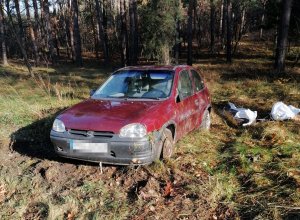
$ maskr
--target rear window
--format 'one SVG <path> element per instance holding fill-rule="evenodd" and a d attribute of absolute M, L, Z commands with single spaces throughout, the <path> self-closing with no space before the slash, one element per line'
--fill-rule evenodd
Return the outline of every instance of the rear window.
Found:
<path fill-rule="evenodd" d="M 195 84 L 195 89 L 196 91 L 194 92 L 198 92 L 201 91 L 204 87 L 204 83 L 201 77 L 198 72 L 197 72 L 193 70 L 191 70 L 192 77 Z"/>
<path fill-rule="evenodd" d="M 178 89 L 179 95 L 181 100 L 182 100 L 192 95 L 193 91 L 192 90 L 192 84 L 188 71 L 184 70 L 179 74 Z"/>

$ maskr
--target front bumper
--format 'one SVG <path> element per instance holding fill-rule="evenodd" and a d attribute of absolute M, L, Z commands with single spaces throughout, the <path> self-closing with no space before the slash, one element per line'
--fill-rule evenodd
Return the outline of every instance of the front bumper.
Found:
<path fill-rule="evenodd" d="M 154 161 L 160 153 L 161 149 L 161 144 L 160 138 L 158 132 L 156 135 L 156 140 L 151 142 L 149 137 L 141 138 L 120 138 L 119 135 L 114 134 L 111 138 L 95 137 L 80 137 L 71 134 L 67 132 L 61 133 L 56 132 L 52 130 L 50 136 L 52 142 L 56 153 L 63 157 L 87 161 L 96 162 L 101 162 L 106 164 L 125 165 L 141 165 L 148 164 Z M 81 141 L 85 143 L 103 143 L 107 145 L 107 153 L 97 153 L 84 151 L 77 151 L 72 149 L 71 142 L 73 141 Z"/>

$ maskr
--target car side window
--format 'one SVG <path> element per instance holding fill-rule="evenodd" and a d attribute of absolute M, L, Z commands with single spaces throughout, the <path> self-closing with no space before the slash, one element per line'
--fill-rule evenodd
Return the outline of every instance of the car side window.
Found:
<path fill-rule="evenodd" d="M 192 70 L 191 71 L 192 77 L 195 84 L 195 89 L 196 91 L 194 92 L 198 92 L 201 91 L 204 87 L 204 83 L 201 77 L 196 71 Z"/>
<path fill-rule="evenodd" d="M 185 71 L 180 72 L 179 76 L 178 87 L 178 91 L 180 99 L 182 100 L 192 95 L 193 91 L 192 90 L 192 84 L 188 71 L 184 70 Z"/>

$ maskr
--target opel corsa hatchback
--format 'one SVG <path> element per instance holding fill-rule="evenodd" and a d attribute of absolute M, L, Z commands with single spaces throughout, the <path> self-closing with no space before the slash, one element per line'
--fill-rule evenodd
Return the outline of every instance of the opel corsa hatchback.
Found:
<path fill-rule="evenodd" d="M 157 159 L 171 157 L 174 151 L 174 143 L 192 130 L 199 128 L 210 129 L 210 112 L 211 108 L 209 92 L 200 75 L 191 66 L 144 66 L 142 67 L 127 67 L 114 72 L 102 86 L 91 94 L 90 98 L 71 107 L 60 114 L 54 121 L 50 136 L 56 152 L 63 157 L 96 162 L 127 165 L 132 164 L 147 164 Z"/>

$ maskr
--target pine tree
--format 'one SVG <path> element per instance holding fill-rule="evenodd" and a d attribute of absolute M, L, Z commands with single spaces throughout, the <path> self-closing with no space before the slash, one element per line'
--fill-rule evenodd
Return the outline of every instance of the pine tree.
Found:
<path fill-rule="evenodd" d="M 161 64 L 171 64 L 170 52 L 172 48 L 176 42 L 176 24 L 178 20 L 179 8 L 180 7 L 179 0 L 154 0 L 149 2 L 141 7 L 140 15 L 142 13 L 141 20 L 141 35 L 143 50 L 143 55 L 150 58 L 158 59 Z"/>

